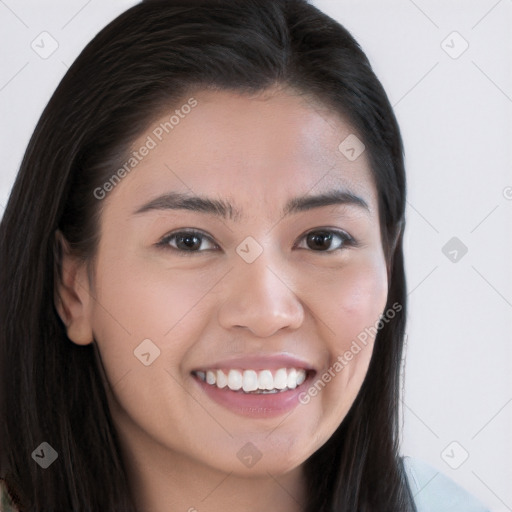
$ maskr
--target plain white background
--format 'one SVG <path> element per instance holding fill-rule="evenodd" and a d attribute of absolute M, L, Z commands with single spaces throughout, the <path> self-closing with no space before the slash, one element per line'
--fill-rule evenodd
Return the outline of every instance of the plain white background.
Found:
<path fill-rule="evenodd" d="M 421 0 L 317 0 L 312 3 L 344 25 L 360 43 L 387 92 L 401 127 L 405 145 L 408 180 L 408 204 L 405 246 L 409 299 L 407 355 L 403 401 L 403 453 L 421 458 L 465 487 L 496 512 L 512 511 L 512 256 L 512 40 L 512 0 L 433 1 Z M 46 103 L 66 71 L 88 41 L 113 18 L 137 2 L 125 0 L 102 2 L 95 0 L 0 0 L 0 105 L 2 122 L 0 129 L 0 212 L 4 208 L 28 140 Z M 30 46 L 47 37 L 45 47 L 51 49 L 52 39 L 59 45 L 51 56 L 43 58 Z"/>

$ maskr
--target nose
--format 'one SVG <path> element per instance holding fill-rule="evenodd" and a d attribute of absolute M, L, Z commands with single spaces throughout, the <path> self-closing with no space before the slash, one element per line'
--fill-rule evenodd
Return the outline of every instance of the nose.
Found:
<path fill-rule="evenodd" d="M 265 251 L 255 261 L 249 264 L 242 260 L 236 263 L 236 267 L 230 274 L 226 289 L 227 299 L 222 303 L 218 315 L 218 320 L 222 327 L 229 330 L 235 327 L 248 329 L 257 337 L 268 337 L 283 329 L 296 329 L 303 323 L 304 315 L 304 309 L 285 273 L 270 262 L 271 258 L 264 257 Z"/>

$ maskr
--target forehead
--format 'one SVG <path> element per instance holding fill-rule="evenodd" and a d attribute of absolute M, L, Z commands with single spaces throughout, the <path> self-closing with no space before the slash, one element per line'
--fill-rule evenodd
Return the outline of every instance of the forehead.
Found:
<path fill-rule="evenodd" d="M 357 137 L 352 127 L 339 115 L 311 98 L 290 89 L 269 89 L 262 94 L 252 95 L 229 91 L 196 90 L 159 115 L 132 145 L 132 151 L 137 152 L 145 146 L 151 148 L 128 174 L 115 194 L 125 204 L 150 198 L 163 192 L 178 191 L 196 195 L 224 198 L 229 198 L 243 216 L 262 213 L 262 209 L 271 216 L 292 196 L 303 194 L 317 194 L 334 189 L 343 189 L 364 197 L 372 212 L 377 209 L 377 196 L 366 152 L 355 159 L 346 157 L 344 141 Z M 182 106 L 196 104 L 192 108 Z"/>

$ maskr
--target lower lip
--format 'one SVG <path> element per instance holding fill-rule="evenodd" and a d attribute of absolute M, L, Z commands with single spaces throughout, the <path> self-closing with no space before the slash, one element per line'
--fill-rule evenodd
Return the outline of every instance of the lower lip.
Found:
<path fill-rule="evenodd" d="M 194 375 L 192 376 L 209 398 L 233 412 L 243 416 L 263 418 L 270 418 L 279 416 L 294 409 L 300 402 L 298 396 L 308 388 L 313 377 L 314 371 L 310 375 L 309 371 L 307 377 L 303 383 L 294 389 L 270 394 L 248 394 L 241 391 L 236 391 L 230 390 L 227 386 L 221 389 L 214 385 L 210 385 Z"/>

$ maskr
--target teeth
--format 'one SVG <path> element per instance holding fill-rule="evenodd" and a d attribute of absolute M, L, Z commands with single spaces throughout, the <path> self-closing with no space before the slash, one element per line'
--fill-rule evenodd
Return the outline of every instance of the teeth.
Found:
<path fill-rule="evenodd" d="M 297 384 L 297 372 L 296 370 L 292 368 L 288 373 L 287 383 L 287 387 L 291 389 L 292 389 L 296 388 Z"/>
<path fill-rule="evenodd" d="M 258 389 L 258 374 L 253 370 L 245 370 L 243 374 L 243 386 L 242 384 L 243 391 L 248 392 Z"/>
<path fill-rule="evenodd" d="M 276 389 L 283 389 L 287 387 L 287 373 L 285 368 L 278 369 L 274 377 L 274 385 Z"/>
<path fill-rule="evenodd" d="M 272 390 L 274 387 L 274 380 L 272 374 L 270 370 L 264 370 L 259 372 L 258 381 L 258 389 L 263 390 Z"/>
<path fill-rule="evenodd" d="M 243 378 L 241 372 L 233 369 L 229 371 L 228 378 L 228 387 L 232 390 L 236 391 L 242 388 L 243 382 Z"/>
<path fill-rule="evenodd" d="M 219 369 L 215 370 L 199 371 L 195 372 L 198 377 L 210 385 L 215 385 L 221 389 L 227 387 L 234 391 L 242 391 L 246 393 L 275 393 L 289 389 L 294 389 L 305 381 L 307 372 L 303 369 L 288 368 L 280 368 L 273 374 L 271 370 L 263 370 L 259 371 L 251 370 L 245 370 L 241 371 L 234 369 L 229 370 L 227 376 L 224 371 Z"/>
<path fill-rule="evenodd" d="M 216 381 L 216 383 L 217 387 L 222 389 L 228 385 L 228 381 L 226 375 L 221 370 L 217 370 Z"/>

